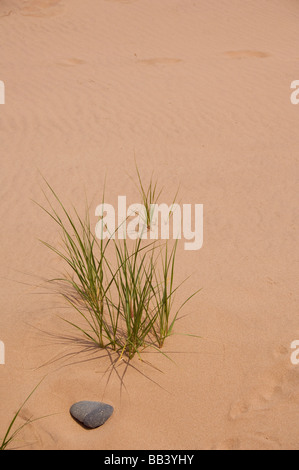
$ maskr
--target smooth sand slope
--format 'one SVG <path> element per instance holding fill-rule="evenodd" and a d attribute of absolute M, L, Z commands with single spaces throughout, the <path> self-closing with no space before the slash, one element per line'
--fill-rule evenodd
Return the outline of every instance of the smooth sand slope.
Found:
<path fill-rule="evenodd" d="M 293 449 L 299 446 L 299 368 L 290 363 L 290 343 L 299 337 L 298 296 L 298 191 L 299 106 L 290 104 L 290 83 L 298 78 L 298 29 L 299 3 L 293 0 L 0 0 L 0 79 L 6 84 L 6 104 L 0 107 L 1 176 L 0 195 L 1 238 L 0 338 L 6 345 L 6 366 L 0 366 L 0 436 L 4 432 L 14 411 L 43 376 L 48 375 L 22 413 L 22 419 L 58 413 L 27 427 L 14 446 L 27 449 Z M 145 355 L 152 366 L 134 359 L 130 366 L 124 362 L 111 369 L 111 357 L 81 341 L 79 335 L 59 320 L 61 300 L 39 285 L 44 278 L 54 277 L 64 266 L 39 244 L 38 238 L 59 242 L 59 232 L 30 200 L 42 200 L 40 171 L 66 202 L 83 210 L 85 191 L 91 203 L 91 215 L 101 200 L 104 177 L 107 172 L 107 200 L 115 205 L 118 195 L 126 194 L 133 203 L 139 199 L 127 173 L 134 173 L 134 154 L 144 176 L 154 170 L 165 188 L 165 202 L 169 202 L 175 187 L 181 183 L 180 202 L 205 204 L 205 239 L 203 249 L 197 252 L 179 252 L 177 282 L 189 275 L 194 275 L 177 298 L 178 303 L 200 286 L 205 290 L 188 305 L 176 331 L 198 334 L 201 340 L 179 336 L 171 338 L 164 347 L 176 364 L 157 354 Z M 116 408 L 113 418 L 102 429 L 87 432 L 70 418 L 67 410 L 75 401 L 102 399 Z"/>

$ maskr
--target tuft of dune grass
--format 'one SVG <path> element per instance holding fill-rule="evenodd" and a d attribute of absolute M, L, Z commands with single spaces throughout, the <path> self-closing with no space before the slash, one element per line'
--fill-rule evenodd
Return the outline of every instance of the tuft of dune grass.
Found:
<path fill-rule="evenodd" d="M 118 239 L 113 234 L 106 240 L 98 240 L 92 230 L 88 210 L 83 219 L 73 207 L 72 213 L 68 211 L 49 183 L 45 180 L 46 187 L 50 194 L 50 198 L 45 194 L 47 207 L 38 204 L 60 228 L 62 245 L 61 249 L 44 241 L 41 242 L 63 260 L 68 268 L 68 274 L 49 281 L 60 282 L 71 288 L 71 293 L 67 290 L 62 290 L 63 297 L 84 320 L 85 327 L 79 326 L 76 321 L 64 320 L 101 348 L 111 349 L 131 359 L 145 349 L 151 347 L 160 351 L 168 337 L 173 334 L 176 321 L 181 310 L 198 291 L 185 300 L 178 310 L 174 312 L 173 305 L 174 295 L 180 286 L 174 287 L 177 248 L 178 240 L 171 249 L 168 241 L 162 245 L 158 242 L 147 243 L 140 238 L 130 245 L 126 239 Z M 147 224 L 151 224 L 150 204 L 157 203 L 160 194 L 157 190 L 157 184 L 151 179 L 147 190 L 142 182 L 140 174 L 136 166 L 144 205 L 147 209 Z"/>

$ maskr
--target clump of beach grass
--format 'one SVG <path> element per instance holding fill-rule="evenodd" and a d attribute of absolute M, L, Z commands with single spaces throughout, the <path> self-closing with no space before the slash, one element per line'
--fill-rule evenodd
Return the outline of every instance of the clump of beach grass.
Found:
<path fill-rule="evenodd" d="M 175 266 L 178 240 L 175 242 L 173 248 L 169 248 L 169 242 L 146 242 L 140 238 L 131 244 L 125 238 L 117 239 L 114 232 L 107 240 L 98 240 L 91 227 L 88 208 L 83 219 L 74 208 L 72 214 L 65 207 L 50 185 L 45 182 L 58 208 L 57 210 L 44 192 L 49 208 L 39 205 L 59 227 L 62 235 L 62 249 L 43 241 L 44 245 L 65 261 L 69 269 L 69 274 L 50 281 L 66 283 L 71 288 L 72 294 L 65 289 L 61 293 L 65 299 L 84 320 L 86 327 L 79 326 L 76 321 L 64 320 L 82 333 L 91 341 L 101 348 L 117 351 L 122 358 L 125 354 L 130 360 L 147 348 L 151 347 L 160 351 L 168 337 L 173 334 L 174 326 L 183 307 L 197 292 L 190 296 L 173 315 L 174 296 L 179 286 L 174 288 Z M 139 171 L 137 170 L 145 205 L 157 200 L 157 184 L 151 180 L 148 189 L 144 190 Z"/>

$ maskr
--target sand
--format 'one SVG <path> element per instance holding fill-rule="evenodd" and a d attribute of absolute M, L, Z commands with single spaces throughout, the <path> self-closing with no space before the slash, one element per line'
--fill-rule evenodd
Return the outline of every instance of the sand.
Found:
<path fill-rule="evenodd" d="M 21 414 L 20 424 L 28 417 L 52 416 L 26 427 L 12 447 L 26 449 L 297 449 L 299 444 L 299 366 L 292 365 L 290 343 L 299 339 L 298 297 L 298 131 L 299 107 L 290 103 L 290 83 L 298 78 L 298 32 L 299 4 L 294 0 L 88 0 L 0 0 L 0 78 L 6 85 L 6 104 L 0 106 L 1 172 L 0 202 L 1 230 L 0 338 L 6 346 L 6 365 L 0 365 L 0 436 L 5 432 L 13 413 L 43 376 L 47 376 Z M 168 340 L 164 350 L 175 362 L 155 353 L 145 354 L 146 364 L 135 358 L 129 365 L 124 361 L 111 370 L 111 357 L 80 340 L 80 336 L 59 319 L 61 300 L 43 288 L 42 279 L 50 278 L 64 267 L 37 239 L 58 240 L 58 230 L 30 199 L 43 201 L 41 172 L 67 204 L 83 209 L 85 191 L 91 203 L 91 217 L 101 200 L 104 177 L 107 173 L 107 200 L 113 204 L 125 193 L 134 203 L 138 197 L 128 175 L 134 174 L 134 154 L 143 176 L 154 171 L 165 188 L 166 203 L 179 183 L 181 203 L 204 204 L 204 247 L 198 252 L 180 251 L 178 280 L 193 275 L 177 299 L 177 303 L 196 288 L 204 289 L 186 308 L 175 332 L 201 335 L 201 340 L 178 335 Z M 85 431 L 69 417 L 69 407 L 79 400 L 103 400 L 115 407 L 114 417 L 98 431 Z"/>

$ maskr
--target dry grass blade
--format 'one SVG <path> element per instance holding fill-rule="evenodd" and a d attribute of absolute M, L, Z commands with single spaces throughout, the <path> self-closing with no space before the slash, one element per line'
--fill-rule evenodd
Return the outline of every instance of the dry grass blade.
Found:
<path fill-rule="evenodd" d="M 17 435 L 27 426 L 32 423 L 45 418 L 47 416 L 39 418 L 35 419 L 28 419 L 24 424 L 20 426 L 14 431 L 13 432 L 13 427 L 16 421 L 22 410 L 31 397 L 35 392 L 40 385 L 43 380 L 32 390 L 32 391 L 15 414 L 9 426 L 3 439 L 0 443 L 0 450 L 6 450 L 10 443 L 14 441 Z"/>

